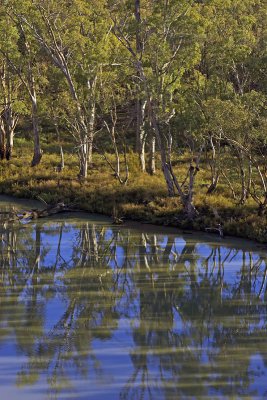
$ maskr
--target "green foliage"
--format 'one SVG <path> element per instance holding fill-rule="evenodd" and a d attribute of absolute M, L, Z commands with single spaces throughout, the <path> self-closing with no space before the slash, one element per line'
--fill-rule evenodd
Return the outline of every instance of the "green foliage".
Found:
<path fill-rule="evenodd" d="M 189 4 L 187 0 L 158 1 L 140 0 L 140 19 L 136 16 L 135 2 L 98 0 L 48 1 L 34 1 L 10 0 L 0 4 L 0 77 L 1 129 L 0 146 L 5 142 L 4 121 L 8 112 L 20 116 L 15 144 L 19 158 L 27 148 L 26 162 L 29 162 L 28 146 L 32 146 L 33 140 L 22 143 L 24 136 L 30 138 L 30 119 L 32 112 L 32 99 L 37 100 L 36 118 L 40 124 L 42 133 L 40 141 L 45 151 L 41 173 L 25 168 L 26 185 L 16 167 L 21 166 L 16 158 L 7 171 L 4 163 L 6 185 L 18 194 L 35 196 L 38 191 L 45 192 L 48 200 L 63 193 L 70 200 L 78 196 L 82 205 L 94 211 L 110 212 L 110 203 L 118 194 L 126 214 L 151 218 L 156 221 L 171 218 L 175 209 L 179 212 L 182 204 L 164 199 L 165 188 L 160 173 L 153 177 L 140 173 L 139 160 L 133 150 L 138 122 L 136 107 L 137 101 L 148 100 L 143 117 L 146 157 L 151 149 L 149 142 L 155 133 L 152 128 L 152 108 L 159 130 L 156 159 L 157 165 L 162 151 L 170 152 L 175 172 L 181 181 L 186 178 L 189 164 L 194 164 L 201 153 L 200 170 L 196 176 L 195 199 L 197 207 L 205 213 L 218 208 L 225 214 L 240 213 L 237 205 L 242 189 L 251 182 L 248 195 L 244 200 L 244 209 L 263 204 L 267 185 L 266 172 L 267 137 L 266 90 L 266 40 L 267 36 L 266 21 L 267 10 L 265 0 L 220 0 L 196 1 Z M 121 187 L 108 170 L 100 155 L 94 155 L 93 168 L 89 170 L 88 182 L 78 183 L 74 180 L 79 172 L 79 161 L 76 156 L 92 140 L 115 166 L 117 149 L 120 154 L 127 148 L 130 174 L 129 186 Z M 60 159 L 49 154 L 56 151 L 63 142 L 67 151 L 67 166 L 59 177 L 52 174 Z M 207 187 L 216 171 L 221 174 L 215 196 L 205 197 Z M 114 124 L 113 138 L 106 128 Z M 66 194 L 62 188 L 62 181 L 67 185 Z M 188 178 L 183 187 L 187 194 Z M 233 192 L 238 195 L 232 200 Z"/>

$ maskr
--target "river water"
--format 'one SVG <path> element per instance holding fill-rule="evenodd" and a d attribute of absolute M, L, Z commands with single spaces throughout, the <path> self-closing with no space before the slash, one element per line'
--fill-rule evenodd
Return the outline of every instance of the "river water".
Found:
<path fill-rule="evenodd" d="M 267 399 L 267 250 L 252 242 L 201 234 L 187 234 L 171 229 L 135 224 L 115 227 L 108 218 L 93 215 L 76 213 L 25 223 L 0 224 L 0 400 L 85 399 L 101 400 L 192 399 Z M 21 210 L 33 206 L 28 202 L 19 202 L 2 197 L 0 207 L 2 211 L 14 207 Z"/>

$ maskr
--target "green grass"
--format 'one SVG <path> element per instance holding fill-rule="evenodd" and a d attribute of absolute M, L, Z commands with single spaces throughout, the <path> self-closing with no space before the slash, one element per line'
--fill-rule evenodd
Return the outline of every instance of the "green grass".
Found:
<path fill-rule="evenodd" d="M 94 163 L 93 168 L 89 170 L 88 179 L 83 181 L 77 179 L 78 169 L 78 163 L 77 156 L 70 145 L 65 155 L 65 167 L 63 173 L 57 174 L 53 168 L 59 163 L 60 159 L 59 153 L 55 153 L 56 148 L 52 146 L 47 146 L 40 165 L 34 168 L 30 168 L 31 150 L 24 142 L 18 142 L 16 146 L 13 159 L 8 162 L 4 161 L 0 162 L 0 193 L 26 198 L 36 198 L 40 196 L 48 203 L 60 201 L 73 204 L 78 208 L 92 212 L 96 212 L 108 215 L 112 215 L 114 207 L 120 216 L 130 219 L 165 225 L 175 226 L 185 229 L 203 230 L 207 227 L 212 227 L 219 223 L 223 224 L 225 234 L 253 239 L 263 242 L 267 242 L 266 216 L 260 218 L 257 214 L 257 206 L 251 198 L 244 206 L 237 205 L 226 182 L 221 181 L 215 193 L 211 195 L 206 195 L 207 188 L 210 178 L 208 167 L 204 165 L 197 176 L 194 201 L 199 214 L 193 222 L 186 219 L 182 211 L 182 206 L 178 197 L 168 198 L 162 174 L 159 168 L 154 176 L 140 173 L 137 155 L 129 153 L 130 173 L 129 183 L 125 186 L 120 185 L 107 165 L 100 155 L 94 155 Z M 184 179 L 187 170 L 186 155 L 175 163 L 175 169 L 180 181 Z M 235 188 L 238 192 L 238 182 Z M 238 178 L 232 176 L 233 180 Z M 113 156 L 109 155 L 110 160 Z"/>

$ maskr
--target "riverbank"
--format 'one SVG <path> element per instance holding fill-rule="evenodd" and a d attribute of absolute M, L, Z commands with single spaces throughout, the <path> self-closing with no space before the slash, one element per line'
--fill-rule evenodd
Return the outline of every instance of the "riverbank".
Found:
<path fill-rule="evenodd" d="M 96 155 L 94 159 L 94 164 L 86 181 L 77 179 L 78 169 L 76 155 L 71 153 L 65 155 L 65 167 L 62 173 L 55 172 L 55 167 L 59 161 L 59 156 L 52 150 L 47 149 L 39 166 L 34 168 L 29 167 L 31 156 L 25 148 L 19 146 L 10 162 L 2 161 L 0 167 L 0 193 L 21 198 L 36 199 L 41 198 L 48 203 L 63 201 L 85 211 L 124 218 L 153 224 L 176 227 L 183 230 L 190 229 L 204 232 L 207 227 L 215 227 L 220 223 L 223 227 L 224 234 L 256 240 L 263 243 L 267 243 L 267 216 L 257 216 L 257 205 L 250 198 L 246 205 L 239 205 L 231 198 L 231 194 L 227 186 L 222 182 L 215 193 L 210 195 L 206 194 L 209 177 L 208 169 L 202 169 L 199 173 L 195 193 L 195 204 L 198 211 L 198 215 L 193 222 L 185 218 L 179 198 L 168 198 L 160 169 L 154 176 L 139 173 L 137 157 L 133 154 L 129 155 L 130 169 L 130 177 L 129 182 L 126 186 L 120 185 L 101 157 Z M 186 174 L 186 163 L 181 158 L 179 166 L 179 173 Z"/>

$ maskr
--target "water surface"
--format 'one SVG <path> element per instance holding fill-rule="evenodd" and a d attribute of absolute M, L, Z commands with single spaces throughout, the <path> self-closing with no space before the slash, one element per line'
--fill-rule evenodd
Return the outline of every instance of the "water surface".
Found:
<path fill-rule="evenodd" d="M 267 399 L 267 342 L 266 337 L 267 307 L 267 251 L 251 242 L 208 235 L 182 234 L 177 230 L 146 226 L 115 226 L 106 218 L 84 214 L 68 214 L 24 224 L 10 223 L 0 225 L 0 389 L 1 399 L 23 400 L 56 399 L 130 400 L 153 399 L 242 399 Z M 0 203 L 0 209 L 33 207 L 27 202 L 13 202 L 3 197 Z"/>

